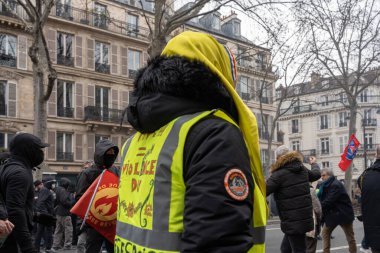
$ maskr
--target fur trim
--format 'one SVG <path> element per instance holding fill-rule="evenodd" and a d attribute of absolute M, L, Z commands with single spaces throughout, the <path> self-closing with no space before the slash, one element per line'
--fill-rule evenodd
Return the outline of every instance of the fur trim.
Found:
<path fill-rule="evenodd" d="M 297 151 L 292 151 L 280 157 L 271 167 L 270 171 L 271 173 L 277 170 L 282 167 L 286 164 L 297 160 L 301 162 L 301 163 L 303 162 L 303 158 L 302 154 Z"/>

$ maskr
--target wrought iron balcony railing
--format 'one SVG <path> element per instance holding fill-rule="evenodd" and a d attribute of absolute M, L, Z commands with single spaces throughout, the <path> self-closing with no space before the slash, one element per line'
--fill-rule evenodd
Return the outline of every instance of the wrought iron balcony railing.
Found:
<path fill-rule="evenodd" d="M 105 108 L 105 107 L 88 106 L 86 107 L 85 108 L 85 121 L 97 121 L 113 123 L 120 124 L 122 120 L 122 116 L 123 110 Z M 127 122 L 126 115 L 125 116 L 122 122 Z"/>
<path fill-rule="evenodd" d="M 16 67 L 17 65 L 17 58 L 15 56 L 8 54 L 4 54 L 0 53 L 0 65 L 3 66 L 12 67 Z"/>
<path fill-rule="evenodd" d="M 377 119 L 373 119 L 367 118 L 369 119 L 364 119 L 362 120 L 363 126 L 377 126 Z"/>
<path fill-rule="evenodd" d="M 95 63 L 95 71 L 101 73 L 110 74 L 110 65 L 106 64 L 99 63 Z"/>
<path fill-rule="evenodd" d="M 72 57 L 67 56 L 59 54 L 57 54 L 57 64 L 71 67 L 74 67 L 74 58 Z"/>
<path fill-rule="evenodd" d="M 66 107 L 62 107 L 58 106 L 57 109 L 57 116 L 61 117 L 65 117 L 72 118 L 74 115 L 74 108 Z"/>
<path fill-rule="evenodd" d="M 57 158 L 56 156 L 57 161 L 73 161 L 74 153 L 70 152 L 63 152 L 57 151 L 56 154 Z"/>

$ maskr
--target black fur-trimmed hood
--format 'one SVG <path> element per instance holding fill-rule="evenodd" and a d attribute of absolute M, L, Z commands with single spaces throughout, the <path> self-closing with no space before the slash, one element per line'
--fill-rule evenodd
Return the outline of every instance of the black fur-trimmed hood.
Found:
<path fill-rule="evenodd" d="M 201 111 L 220 108 L 230 115 L 238 122 L 238 115 L 232 99 L 221 83 L 217 75 L 211 72 L 206 66 L 199 62 L 189 60 L 185 58 L 177 56 L 170 57 L 158 56 L 149 61 L 147 66 L 139 71 L 134 82 L 134 90 L 130 97 L 129 105 L 127 109 L 128 121 L 136 130 L 144 133 L 153 132 L 177 117 L 182 115 L 189 114 Z"/>

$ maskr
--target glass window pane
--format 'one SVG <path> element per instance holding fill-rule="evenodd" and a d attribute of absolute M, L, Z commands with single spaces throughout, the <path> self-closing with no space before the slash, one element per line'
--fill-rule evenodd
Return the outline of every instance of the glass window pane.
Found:
<path fill-rule="evenodd" d="M 63 144 L 64 146 L 63 137 L 63 133 L 57 133 L 57 152 L 62 152 L 64 151 Z"/>
<path fill-rule="evenodd" d="M 104 44 L 103 45 L 103 62 L 101 63 L 106 64 L 108 64 L 108 53 L 109 49 L 108 45 Z"/>
<path fill-rule="evenodd" d="M 12 36 L 8 36 L 8 55 L 10 55 L 16 57 L 16 37 Z"/>
<path fill-rule="evenodd" d="M 57 84 L 57 105 L 58 111 L 62 110 L 64 106 L 64 86 L 63 88 L 64 84 L 63 81 L 58 81 Z"/>
<path fill-rule="evenodd" d="M 5 148 L 3 149 L 7 148 L 5 146 L 5 134 L 4 133 L 0 133 L 0 148 Z"/>
<path fill-rule="evenodd" d="M 95 103 L 96 107 L 100 107 L 101 105 L 101 89 L 100 87 L 96 87 L 95 92 Z"/>
<path fill-rule="evenodd" d="M 66 54 L 64 54 L 68 57 L 72 57 L 72 40 L 73 36 L 71 35 L 66 35 Z"/>
<path fill-rule="evenodd" d="M 0 54 L 5 54 L 6 52 L 6 41 L 7 43 L 6 35 L 2 34 L 0 34 Z"/>
<path fill-rule="evenodd" d="M 8 150 L 9 148 L 10 143 L 15 135 L 15 134 L 8 133 L 7 140 L 7 146 Z"/>
<path fill-rule="evenodd" d="M 63 55 L 64 53 L 63 35 L 62 33 L 58 33 L 57 36 L 57 54 L 59 55 Z"/>
<path fill-rule="evenodd" d="M 0 115 L 6 115 L 6 83 L 4 82 L 0 82 Z"/>
<path fill-rule="evenodd" d="M 95 61 L 96 63 L 100 63 L 101 59 L 101 43 L 97 42 L 96 42 L 95 47 Z"/>
<path fill-rule="evenodd" d="M 72 153 L 72 134 L 66 134 L 66 138 L 65 142 L 66 140 L 65 144 L 66 144 L 65 148 L 65 152 L 70 153 Z"/>
<path fill-rule="evenodd" d="M 65 93 L 66 99 L 66 105 L 64 105 L 68 108 L 72 108 L 73 107 L 72 105 L 73 89 L 73 84 L 68 82 L 67 84 L 66 82 L 66 95 Z"/>
<path fill-rule="evenodd" d="M 109 89 L 105 88 L 103 88 L 103 106 L 104 108 L 108 108 L 109 102 Z"/>

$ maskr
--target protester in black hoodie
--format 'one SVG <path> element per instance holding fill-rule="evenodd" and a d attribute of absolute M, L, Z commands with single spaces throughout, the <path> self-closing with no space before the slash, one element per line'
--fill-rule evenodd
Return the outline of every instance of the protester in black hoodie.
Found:
<path fill-rule="evenodd" d="M 44 159 L 44 153 L 42 149 L 49 145 L 44 143 L 37 137 L 27 133 L 22 133 L 15 136 L 10 143 L 10 149 L 11 157 L 3 168 L 0 173 L 0 184 L 1 192 L 5 201 L 9 220 L 15 225 L 13 232 L 9 236 L 1 249 L 1 253 L 13 253 L 18 252 L 18 247 L 24 253 L 31 253 L 38 252 L 33 246 L 31 233 L 33 226 L 33 210 L 34 190 L 32 169 L 42 163 Z"/>
<path fill-rule="evenodd" d="M 95 145 L 94 164 L 90 167 L 83 171 L 78 179 L 76 190 L 75 200 L 78 201 L 90 186 L 102 172 L 104 169 L 108 169 L 109 171 L 113 173 L 117 176 L 119 176 L 119 170 L 115 167 L 113 167 L 114 162 L 116 159 L 120 149 L 109 140 L 101 140 Z M 99 233 L 94 229 L 86 225 L 85 231 L 87 235 L 86 244 L 86 252 L 88 253 L 99 252 L 104 242 L 109 253 L 114 253 L 113 245 Z M 82 220 L 78 218 L 78 227 L 82 222 Z"/>
<path fill-rule="evenodd" d="M 62 178 L 60 182 L 60 186 L 56 190 L 56 208 L 55 208 L 57 219 L 56 227 L 54 235 L 53 249 L 58 250 L 61 246 L 61 242 L 64 237 L 64 249 L 67 250 L 71 249 L 72 239 L 72 233 L 73 229 L 72 222 L 70 214 L 70 210 L 74 203 L 74 198 L 73 194 L 68 191 L 69 186 L 70 184 L 70 180 L 66 178 Z"/>

